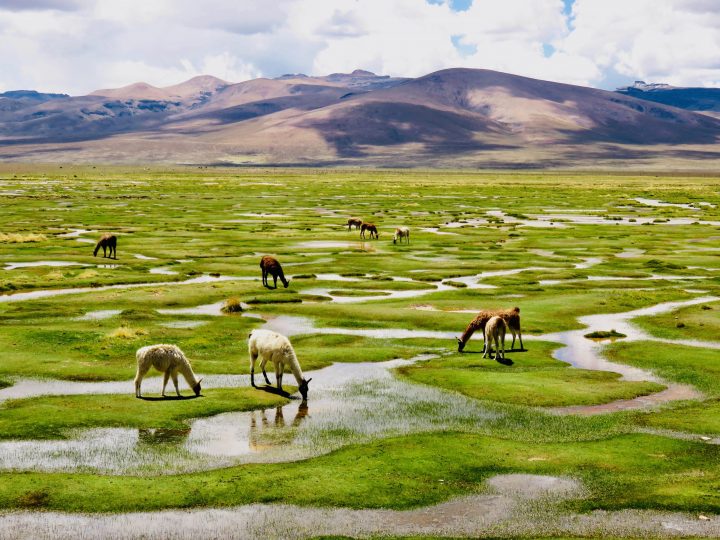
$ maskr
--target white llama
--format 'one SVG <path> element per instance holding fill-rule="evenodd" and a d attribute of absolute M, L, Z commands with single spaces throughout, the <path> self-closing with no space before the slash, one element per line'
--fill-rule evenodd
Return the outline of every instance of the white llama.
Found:
<path fill-rule="evenodd" d="M 137 363 L 137 370 L 135 380 L 136 397 L 141 397 L 141 384 L 144 377 L 152 366 L 163 374 L 162 396 L 165 397 L 165 389 L 170 376 L 173 381 L 177 395 L 181 396 L 178 386 L 178 372 L 181 373 L 196 396 L 200 396 L 201 388 L 200 383 L 202 379 L 197 379 L 189 362 L 180 348 L 174 345 L 162 344 L 141 347 L 136 353 Z"/>
<path fill-rule="evenodd" d="M 495 360 L 505 359 L 505 354 L 504 350 L 505 344 L 505 337 L 507 325 L 502 317 L 497 315 L 490 318 L 485 327 L 484 339 L 485 341 L 483 354 L 483 358 L 487 358 L 488 352 L 492 358 L 492 343 L 494 340 L 495 346 Z"/>
<path fill-rule="evenodd" d="M 282 380 L 284 369 L 287 368 L 291 370 L 298 384 L 303 400 L 307 400 L 308 384 L 312 379 L 305 379 L 296 355 L 288 338 L 276 332 L 260 329 L 255 329 L 249 335 L 248 347 L 250 356 L 251 382 L 252 386 L 256 387 L 254 379 L 255 366 L 258 356 L 262 357 L 260 365 L 267 385 L 271 384 L 266 373 L 265 365 L 269 361 L 273 361 L 276 378 L 277 388 L 282 391 Z"/>
<path fill-rule="evenodd" d="M 410 231 L 408 227 L 398 227 L 395 231 L 393 238 L 393 244 L 398 243 L 398 240 L 401 244 L 404 237 L 409 245 L 409 239 Z"/>

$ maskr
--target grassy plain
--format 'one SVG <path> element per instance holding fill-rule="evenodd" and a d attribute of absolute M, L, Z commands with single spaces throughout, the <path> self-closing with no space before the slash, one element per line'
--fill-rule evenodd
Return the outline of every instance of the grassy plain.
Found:
<path fill-rule="evenodd" d="M 304 370 L 320 369 L 334 362 L 376 362 L 434 352 L 442 356 L 399 369 L 396 377 L 476 400 L 496 417 L 473 432 L 437 429 L 347 446 L 322 456 L 281 464 L 253 464 L 164 477 L 91 475 L 75 472 L 0 472 L 0 506 L 95 512 L 279 502 L 318 506 L 410 508 L 484 490 L 484 480 L 495 474 L 515 472 L 572 476 L 582 480 L 588 495 L 568 503 L 569 510 L 636 508 L 720 512 L 720 449 L 691 436 L 698 433 L 720 436 L 718 394 L 719 350 L 651 342 L 617 342 L 606 349 L 611 360 L 652 370 L 667 381 L 693 384 L 707 395 L 705 401 L 669 403 L 659 410 L 586 417 L 550 415 L 539 407 L 604 403 L 654 393 L 664 385 L 625 381 L 610 373 L 569 368 L 551 356 L 560 344 L 526 339 L 526 352 L 509 352 L 513 366 L 503 366 L 478 354 L 457 355 L 454 339 L 479 309 L 520 305 L 524 336 L 583 328 L 578 316 L 628 311 L 660 303 L 720 294 L 720 198 L 715 177 L 597 174 L 307 170 L 175 169 L 3 166 L 0 170 L 0 292 L 0 358 L 0 387 L 21 378 L 128 382 L 134 375 L 134 351 L 144 345 L 169 341 L 183 348 L 198 374 L 247 374 L 246 334 L 265 320 L 278 316 L 305 317 L 315 326 L 292 338 Z M 2 439 L 72 439 L 72 429 L 94 427 L 174 428 L 190 420 L 232 411 L 269 408 L 282 399 L 253 390 L 209 388 L 202 399 L 160 402 L 134 400 L 129 382 L 127 396 L 59 396 L 11 400 L 0 404 Z M 718 340 L 720 304 L 713 301 L 637 322 L 655 337 Z M 258 263 L 262 254 L 276 255 L 291 281 L 288 289 L 266 290 L 261 286 Z M 448 336 L 318 334 L 320 328 L 446 332 Z M 118 235 L 118 260 L 92 257 L 93 241 L 105 230 Z M 379 225 L 380 240 L 364 242 L 344 224 L 349 216 L 360 216 Z M 251 306 L 245 313 L 167 312 L 221 303 L 232 296 Z M 14 294 L 89 286 L 90 291 L 20 300 Z M 392 245 L 392 231 L 401 224 L 412 228 L 411 245 Z M 649 427 L 686 433 L 691 440 L 635 432 Z M 694 204 L 693 208 L 648 206 L 636 198 Z M 472 282 L 457 281 L 480 273 L 479 288 Z M 477 354 L 481 342 L 472 340 L 467 349 Z M 55 265 L 13 266 L 46 261 Z"/>

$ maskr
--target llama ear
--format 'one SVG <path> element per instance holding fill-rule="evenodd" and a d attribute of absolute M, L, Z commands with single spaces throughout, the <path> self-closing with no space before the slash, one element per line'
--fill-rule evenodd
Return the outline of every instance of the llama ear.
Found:
<path fill-rule="evenodd" d="M 313 379 L 311 378 L 306 380 L 306 384 L 307 384 Z"/>
<path fill-rule="evenodd" d="M 197 384 L 200 384 L 202 382 L 203 378 L 199 378 L 201 379 L 198 379 Z"/>

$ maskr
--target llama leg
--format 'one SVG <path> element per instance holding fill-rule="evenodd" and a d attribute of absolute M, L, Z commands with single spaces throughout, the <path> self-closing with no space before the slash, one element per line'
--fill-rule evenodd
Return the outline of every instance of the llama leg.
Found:
<path fill-rule="evenodd" d="M 274 284 L 273 288 L 276 289 L 277 289 L 277 282 L 278 276 L 277 274 L 273 274 L 273 278 Z"/>
<path fill-rule="evenodd" d="M 519 338 L 520 348 L 521 351 L 525 349 L 524 348 L 522 341 L 522 337 L 519 325 L 518 328 L 518 334 Z"/>
<path fill-rule="evenodd" d="M 257 351 L 252 351 L 251 349 L 250 353 L 251 359 L 250 365 L 251 369 L 251 383 L 252 387 L 256 387 L 256 385 L 254 380 L 254 376 L 255 366 L 257 359 L 258 355 Z"/>
<path fill-rule="evenodd" d="M 166 386 L 170 376 L 170 371 L 168 370 L 163 373 L 163 380 L 162 393 L 162 397 L 166 397 L 165 392 Z"/>
<path fill-rule="evenodd" d="M 262 274 L 262 285 L 266 287 L 267 287 L 267 274 L 265 270 L 263 269 L 261 270 Z"/>
<path fill-rule="evenodd" d="M 178 375 L 177 371 L 172 371 L 171 374 L 172 380 L 175 387 L 176 393 L 179 398 L 181 395 L 179 391 L 178 382 Z"/>
<path fill-rule="evenodd" d="M 489 337 L 485 331 L 483 333 L 483 358 L 486 358 L 488 354 L 490 347 L 489 345 L 490 341 L 490 335 Z"/>
<path fill-rule="evenodd" d="M 149 368 L 145 369 L 139 367 L 136 373 L 135 382 L 136 397 L 138 398 L 141 397 L 141 383 Z"/>
<path fill-rule="evenodd" d="M 516 334 L 515 330 L 511 328 L 510 330 L 512 334 L 512 341 L 511 350 L 515 349 L 514 348 L 514 344 L 516 339 Z"/>
<path fill-rule="evenodd" d="M 267 359 L 264 355 L 260 365 L 260 366 L 267 385 L 271 384 L 267 375 L 265 367 L 267 363 Z"/>
<path fill-rule="evenodd" d="M 279 364 L 276 364 L 276 378 L 277 388 L 282 391 L 282 381 L 284 369 L 284 365 L 281 361 Z"/>

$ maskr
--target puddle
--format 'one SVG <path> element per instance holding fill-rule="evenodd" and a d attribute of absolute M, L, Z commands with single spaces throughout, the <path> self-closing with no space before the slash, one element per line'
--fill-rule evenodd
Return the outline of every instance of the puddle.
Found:
<path fill-rule="evenodd" d="M 153 268 L 149 270 L 149 273 L 153 274 L 168 275 L 176 275 L 179 273 L 176 271 L 168 269 L 170 268 L 164 267 L 156 267 L 158 268 Z"/>
<path fill-rule="evenodd" d="M 440 339 L 454 339 L 459 332 L 424 330 L 411 330 L 399 328 L 368 329 L 350 328 L 333 328 L 317 327 L 312 319 L 298 316 L 281 315 L 271 318 L 267 316 L 267 322 L 262 328 L 274 331 L 287 336 L 314 334 L 325 334 L 359 336 L 371 338 L 384 339 L 427 338 Z"/>
<path fill-rule="evenodd" d="M 134 254 L 133 256 L 138 259 L 143 260 L 159 260 L 155 257 L 147 256 L 140 254 Z"/>
<path fill-rule="evenodd" d="M 498 475 L 487 479 L 488 493 L 459 497 L 438 504 L 407 510 L 365 509 L 301 506 L 282 504 L 256 504 L 224 508 L 170 510 L 119 514 L 82 514 L 22 511 L 0 513 L 0 536 L 11 538 L 48 538 L 102 540 L 109 537 L 125 540 L 132 538 L 190 540 L 211 536 L 215 538 L 244 538 L 251 540 L 278 538 L 293 540 L 321 537 L 373 538 L 380 537 L 461 537 L 466 538 L 567 537 L 604 538 L 609 534 L 619 538 L 720 538 L 720 518 L 710 513 L 704 521 L 695 514 L 663 512 L 648 510 L 593 511 L 580 514 L 570 512 L 561 506 L 564 501 L 583 496 L 575 479 L 532 475 Z M 525 486 L 539 486 L 547 488 L 528 493 Z M 497 485 L 500 491 L 492 493 Z"/>
<path fill-rule="evenodd" d="M 76 229 L 71 229 L 70 232 L 59 234 L 56 236 L 59 238 L 77 238 L 84 234 L 89 233 L 96 233 L 96 230 Z"/>
<path fill-rule="evenodd" d="M 14 270 L 20 268 L 24 268 L 41 267 L 45 266 L 50 267 L 58 267 L 81 266 L 90 266 L 90 265 L 81 263 L 66 261 L 36 261 L 32 262 L 27 262 L 5 263 L 4 270 Z"/>
<path fill-rule="evenodd" d="M 219 281 L 229 281 L 247 279 L 238 277 L 226 276 L 221 276 L 217 277 L 206 275 L 205 275 L 181 281 L 167 282 L 150 282 L 126 284 L 120 284 L 95 287 L 87 287 L 63 289 L 55 289 L 24 292 L 6 295 L 0 295 L 0 303 L 26 301 L 57 296 L 112 290 L 137 288 L 148 287 L 173 286 L 207 283 Z"/>
<path fill-rule="evenodd" d="M 642 249 L 632 248 L 625 248 L 624 252 L 617 253 L 615 256 L 619 258 L 634 258 L 642 256 L 646 251 Z"/>
<path fill-rule="evenodd" d="M 574 266 L 575 269 L 587 269 L 597 265 L 603 262 L 603 258 L 599 257 L 587 257 L 589 258 L 584 258 L 582 263 L 576 263 Z"/>
<path fill-rule="evenodd" d="M 584 278 L 568 279 L 561 279 L 539 280 L 539 285 L 554 285 L 572 283 L 578 283 L 592 281 L 648 281 L 659 280 L 664 281 L 687 280 L 699 280 L 708 279 L 709 276 L 666 275 L 653 274 L 652 275 L 643 277 L 611 276 L 588 276 Z"/>
<path fill-rule="evenodd" d="M 174 315 L 207 316 L 223 316 L 227 314 L 222 311 L 226 301 L 222 300 L 214 303 L 182 308 L 169 308 L 157 309 L 156 311 L 161 314 Z M 245 311 L 252 309 L 252 306 L 241 301 L 240 305 L 244 312 Z M 248 313 L 242 313 L 243 316 L 252 316 Z"/>
<path fill-rule="evenodd" d="M 161 326 L 169 328 L 182 329 L 190 329 L 200 327 L 204 325 L 208 324 L 208 321 L 171 321 L 164 323 L 160 323 L 160 327 Z"/>
<path fill-rule="evenodd" d="M 311 241 L 301 242 L 295 245 L 296 248 L 305 249 L 346 249 L 351 250 L 374 251 L 377 240 L 371 242 L 358 241 L 354 242 L 348 241 Z"/>
<path fill-rule="evenodd" d="M 294 400 L 284 406 L 259 411 L 227 413 L 192 421 L 182 435 L 170 437 L 172 444 L 148 445 L 147 441 L 157 437 L 128 428 L 94 429 L 73 432 L 73 439 L 54 441 L 0 441 L 0 469 L 58 471 L 89 470 L 116 474 L 141 473 L 169 474 L 222 467 L 243 463 L 295 461 L 327 453 L 343 446 L 390 436 L 438 430 L 475 430 L 498 415 L 489 412 L 477 401 L 427 386 L 414 384 L 397 379 L 391 373 L 391 369 L 433 357 L 424 355 L 410 360 L 396 360 L 379 363 L 337 363 L 306 375 L 312 377 L 309 402 Z M 27 390 L 59 391 L 64 395 L 81 390 L 97 393 L 110 389 L 132 394 L 132 382 L 92 383 L 67 383 L 63 381 L 19 381 Z M 204 387 L 249 385 L 248 376 L 212 377 L 204 378 Z M 155 395 L 161 387 L 160 377 L 155 377 L 143 383 L 145 388 Z M 0 391 L 0 400 L 20 392 L 11 389 Z"/>
<path fill-rule="evenodd" d="M 701 225 L 720 226 L 720 221 L 703 221 L 696 218 L 666 218 L 634 216 L 613 216 L 613 219 L 607 219 L 602 216 L 583 215 L 571 214 L 547 214 L 531 216 L 541 222 L 545 222 L 553 220 L 561 220 L 572 224 L 581 225 L 589 224 L 592 225 L 623 225 L 636 226 L 648 224 L 661 225 L 690 225 L 697 222 Z"/>
<path fill-rule="evenodd" d="M 460 282 L 465 284 L 467 289 L 491 289 L 498 288 L 494 285 L 481 283 L 482 279 L 513 275 L 528 271 L 545 271 L 550 269 L 542 267 L 527 267 L 522 268 L 499 270 L 482 272 L 478 274 L 451 278 L 435 282 L 424 282 L 402 277 L 393 278 L 394 281 L 406 281 L 420 283 L 428 287 L 424 289 L 402 290 L 383 289 L 371 290 L 372 294 L 364 296 L 354 296 L 350 297 L 334 295 L 330 292 L 338 287 L 316 287 L 300 291 L 300 294 L 324 296 L 330 298 L 332 302 L 341 304 L 360 303 L 376 300 L 405 299 L 421 297 L 435 292 L 459 290 L 446 282 Z M 378 297 L 376 293 L 385 293 L 386 296 Z"/>
<path fill-rule="evenodd" d="M 86 320 L 102 320 L 110 318 L 119 315 L 123 310 L 99 310 L 88 312 L 81 316 L 74 319 L 79 321 Z"/>
<path fill-rule="evenodd" d="M 637 198 L 632 199 L 638 202 L 647 206 L 656 207 L 674 207 L 694 210 L 698 209 L 692 204 L 684 203 L 671 203 L 660 201 L 660 200 L 637 197 Z"/>
<path fill-rule="evenodd" d="M 509 215 L 503 211 L 496 210 L 486 212 L 487 215 L 502 219 L 504 223 L 538 228 L 546 228 L 550 227 L 557 228 L 567 228 L 564 223 L 555 221 L 551 216 L 533 216 L 523 219 L 517 218 Z"/>
<path fill-rule="evenodd" d="M 437 227 L 424 227 L 419 229 L 421 231 L 439 235 L 447 235 L 458 236 L 458 233 L 443 231 L 442 231 Z"/>
<path fill-rule="evenodd" d="M 547 334 L 534 338 L 562 343 L 566 346 L 554 352 L 554 357 L 575 367 L 583 369 L 621 373 L 623 380 L 634 381 L 649 381 L 665 384 L 667 389 L 659 393 L 630 400 L 621 400 L 602 405 L 556 408 L 551 410 L 561 413 L 586 414 L 596 414 L 649 407 L 670 401 L 700 399 L 703 395 L 691 386 L 672 383 L 663 380 L 650 371 L 608 361 L 601 355 L 603 344 L 583 337 L 587 333 L 611 329 L 626 335 L 625 341 L 656 341 L 675 344 L 720 349 L 720 342 L 704 342 L 689 340 L 673 340 L 654 337 L 632 324 L 630 320 L 637 317 L 656 315 L 671 312 L 684 307 L 720 300 L 720 297 L 702 297 L 684 301 L 670 302 L 622 313 L 592 315 L 580 317 L 579 322 L 586 326 L 583 329 Z"/>

